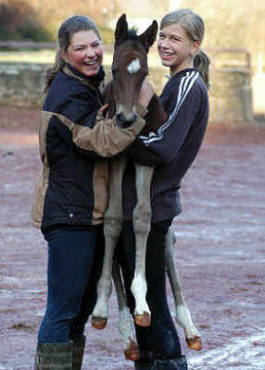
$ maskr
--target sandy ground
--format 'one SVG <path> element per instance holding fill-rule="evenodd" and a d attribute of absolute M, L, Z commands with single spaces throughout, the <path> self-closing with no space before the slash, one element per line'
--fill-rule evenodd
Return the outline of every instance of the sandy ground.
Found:
<path fill-rule="evenodd" d="M 187 354 L 190 369 L 224 370 L 265 370 L 265 324 L 264 273 L 265 251 L 265 178 L 264 174 L 265 142 L 265 125 L 264 124 L 210 125 L 200 155 L 183 181 L 182 196 L 184 211 L 175 221 L 176 243 L 176 258 L 182 279 L 183 289 L 195 323 L 203 338 L 204 347 L 201 352 L 187 351 L 182 331 L 178 329 L 183 345 L 183 352 Z M 34 183 L 40 167 L 35 126 L 38 113 L 33 110 L 11 110 L 1 107 L 0 112 L 0 226 L 0 370 L 12 369 L 17 370 L 32 369 L 36 342 L 36 334 L 45 306 L 45 294 L 46 248 L 41 234 L 30 225 L 30 207 Z M 97 331 L 88 324 L 86 329 L 87 339 L 84 369 L 95 370 L 133 369 L 132 363 L 124 360 L 121 341 L 118 333 L 116 299 L 112 296 L 110 318 L 106 331 Z M 174 310 L 172 297 L 169 290 L 169 300 L 172 311 Z"/>

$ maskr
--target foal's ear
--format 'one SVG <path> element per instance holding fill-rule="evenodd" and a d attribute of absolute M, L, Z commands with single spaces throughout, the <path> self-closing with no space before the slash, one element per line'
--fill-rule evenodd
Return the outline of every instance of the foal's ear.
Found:
<path fill-rule="evenodd" d="M 127 39 L 128 37 L 128 24 L 126 18 L 126 14 L 123 14 L 118 20 L 116 25 L 115 34 L 115 45 L 117 45 L 121 43 Z"/>
<path fill-rule="evenodd" d="M 142 42 L 147 52 L 149 51 L 149 49 L 152 45 L 155 42 L 158 30 L 158 26 L 157 21 L 154 20 L 151 26 L 149 26 L 147 30 L 139 36 L 140 41 Z"/>

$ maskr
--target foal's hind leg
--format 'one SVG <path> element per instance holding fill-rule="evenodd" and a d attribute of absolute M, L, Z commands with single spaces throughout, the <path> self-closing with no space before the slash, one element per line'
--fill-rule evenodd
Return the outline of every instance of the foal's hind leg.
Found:
<path fill-rule="evenodd" d="M 108 302 L 111 292 L 111 282 L 113 259 L 114 250 L 120 233 L 122 228 L 123 219 L 122 200 L 122 179 L 127 159 L 121 158 L 114 160 L 111 164 L 110 178 L 109 201 L 108 208 L 104 216 L 105 251 L 101 276 L 97 285 L 97 301 L 92 314 L 92 325 L 96 328 L 101 329 L 106 326 L 108 315 Z"/>
<path fill-rule="evenodd" d="M 125 291 L 121 275 L 118 259 L 114 256 L 113 268 L 113 272 L 112 274 L 116 292 L 117 296 L 119 313 L 119 331 L 122 337 L 123 342 L 124 346 L 124 352 L 126 359 L 134 361 L 138 360 L 140 358 L 140 354 L 138 346 L 136 341 L 134 332 L 132 319 L 128 305 Z"/>
<path fill-rule="evenodd" d="M 166 268 L 168 276 L 170 281 L 175 303 L 176 309 L 176 322 L 184 329 L 185 338 L 189 348 L 195 350 L 200 350 L 202 347 L 202 343 L 199 332 L 198 332 L 193 323 L 191 317 L 190 312 L 181 291 L 181 285 L 179 276 L 174 259 L 174 251 L 173 247 L 175 243 L 174 234 L 172 227 L 171 226 L 166 237 L 166 249 L 165 253 L 166 261 Z"/>
<path fill-rule="evenodd" d="M 137 204 L 133 213 L 133 222 L 135 235 L 136 249 L 135 271 L 133 280 L 131 286 L 131 290 L 135 299 L 135 310 L 134 315 L 136 324 L 145 327 L 150 326 L 151 320 L 151 314 L 146 299 L 147 286 L 145 274 L 146 266 L 146 250 L 147 240 L 151 225 L 151 212 L 150 189 L 154 168 L 135 164 L 136 172 L 136 180 Z"/>

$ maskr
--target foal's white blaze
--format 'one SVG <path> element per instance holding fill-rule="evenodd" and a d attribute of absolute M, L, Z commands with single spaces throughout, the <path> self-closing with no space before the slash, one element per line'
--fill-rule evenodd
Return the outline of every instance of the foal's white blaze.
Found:
<path fill-rule="evenodd" d="M 139 71 L 141 67 L 140 62 L 138 58 L 134 59 L 128 66 L 127 69 L 130 74 L 133 74 Z"/>

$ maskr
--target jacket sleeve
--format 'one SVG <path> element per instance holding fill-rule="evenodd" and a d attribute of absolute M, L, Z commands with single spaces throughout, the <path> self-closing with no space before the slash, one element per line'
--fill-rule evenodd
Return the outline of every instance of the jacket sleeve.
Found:
<path fill-rule="evenodd" d="M 73 93 L 71 95 L 64 103 L 64 106 L 52 113 L 60 122 L 65 127 L 72 133 L 72 142 L 81 153 L 90 157 L 111 157 L 123 151 L 128 145 L 132 143 L 143 128 L 145 124 L 145 120 L 143 118 L 146 114 L 147 110 L 142 106 L 137 106 L 137 119 L 131 127 L 124 129 L 117 127 L 114 119 L 108 119 L 104 118 L 101 112 L 91 102 L 91 96 L 86 93 L 82 93 L 78 92 L 78 95 Z M 63 130 L 58 130 L 62 137 L 64 137 Z"/>
<path fill-rule="evenodd" d="M 171 162 L 177 155 L 189 133 L 189 132 L 197 117 L 202 106 L 202 99 L 203 97 L 198 88 L 190 91 L 182 101 L 176 101 L 174 108 L 166 121 L 160 128 L 156 134 L 152 133 L 147 136 L 139 136 L 136 140 L 126 151 L 127 156 L 136 161 L 145 165 L 150 165 L 154 166 Z"/>

